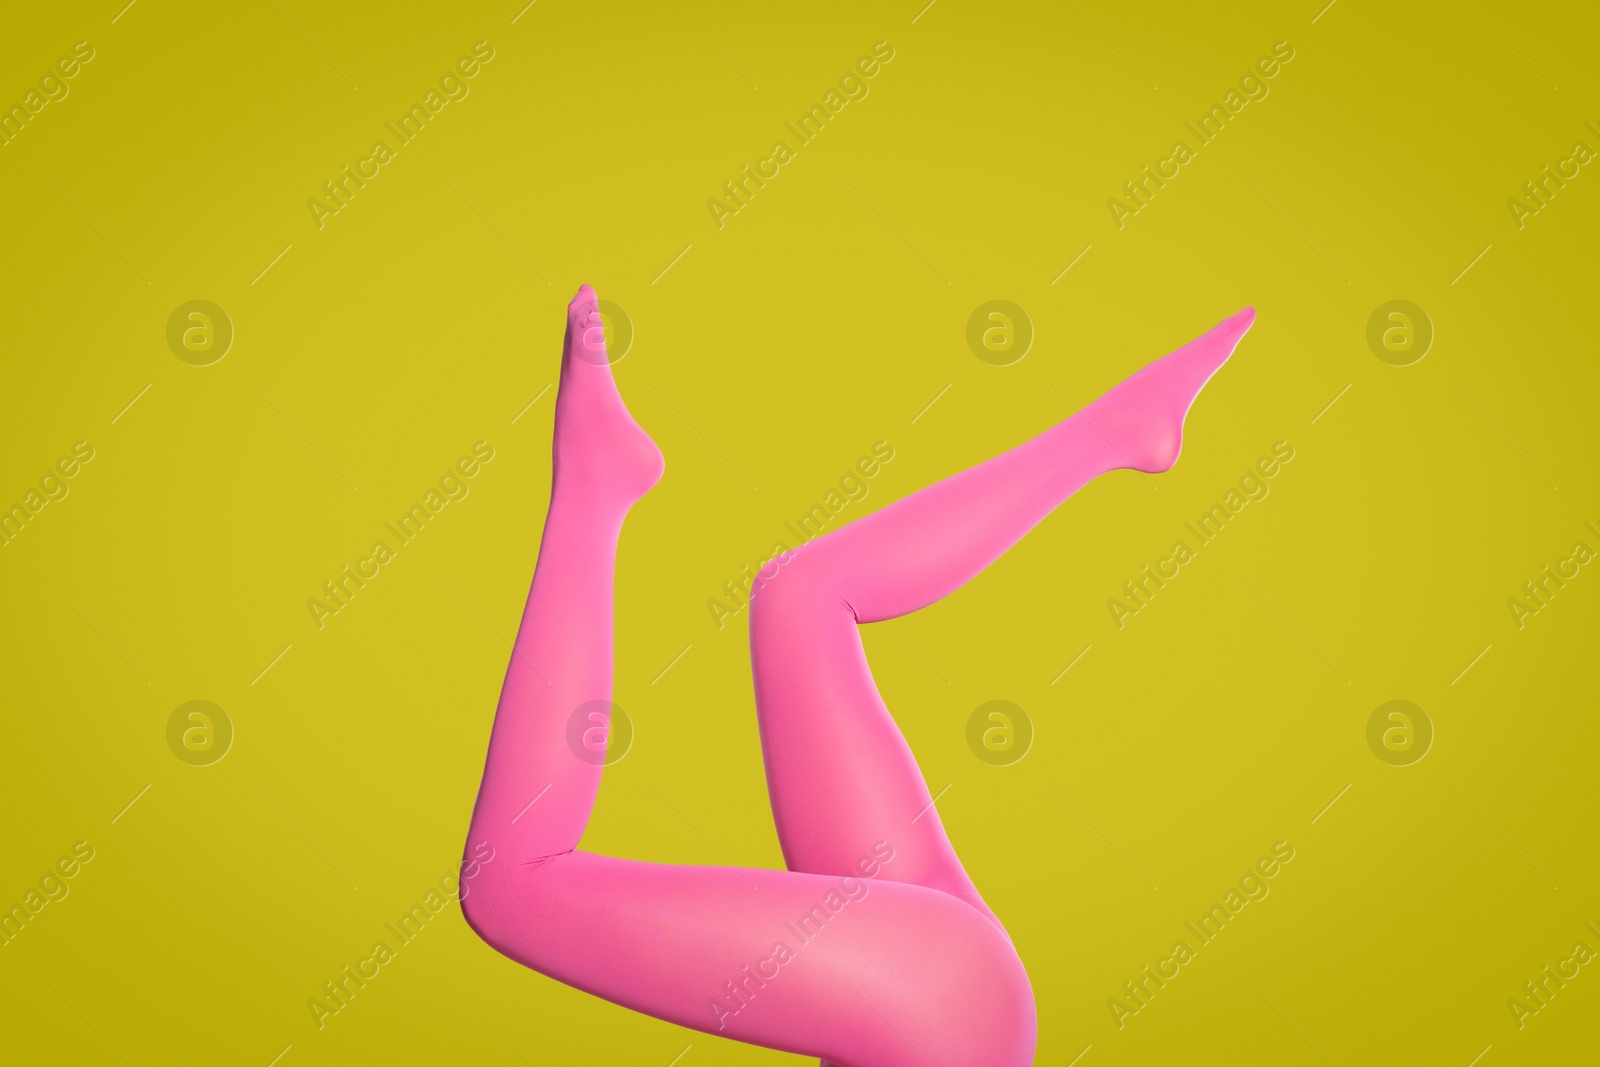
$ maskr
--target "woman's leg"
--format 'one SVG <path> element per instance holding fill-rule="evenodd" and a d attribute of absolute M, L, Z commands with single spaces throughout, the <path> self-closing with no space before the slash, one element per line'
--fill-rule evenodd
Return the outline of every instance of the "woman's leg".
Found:
<path fill-rule="evenodd" d="M 602 770 L 600 759 L 579 757 L 589 750 L 569 744 L 569 728 L 582 738 L 584 730 L 608 724 L 613 681 L 614 568 L 619 533 L 628 509 L 658 481 L 664 465 L 658 448 L 632 418 L 618 394 L 606 357 L 595 292 L 585 285 L 569 306 L 555 417 L 552 491 L 535 572 L 503 687 L 471 827 L 472 843 L 488 842 L 498 855 L 512 855 L 523 865 L 572 850 L 579 842 L 597 794 Z M 591 723 L 591 710 L 605 721 Z"/>
<path fill-rule="evenodd" d="M 967 904 L 938 890 L 900 883 L 769 870 L 653 864 L 580 852 L 563 854 L 530 871 L 494 860 L 480 867 L 462 903 L 467 919 L 484 940 L 505 955 L 551 978 L 626 1007 L 696 1030 L 852 1067 L 1022 1067 L 1032 1063 L 1036 1037 L 1035 1009 L 1026 973 L 1003 933 Z"/>
<path fill-rule="evenodd" d="M 1149 365 L 1072 417 L 1018 447 L 932 485 L 767 563 L 751 600 L 751 650 L 766 772 L 777 829 L 790 870 L 833 875 L 852 873 L 863 849 L 880 840 L 891 842 L 895 855 L 880 877 L 939 889 L 965 900 L 993 919 L 950 846 L 916 762 L 878 692 L 862 649 L 858 624 L 890 619 L 929 605 L 972 579 L 1090 479 L 1113 469 L 1166 470 L 1178 459 L 1183 421 L 1196 395 L 1234 349 L 1255 318 L 1248 308 L 1168 356 Z"/>
<path fill-rule="evenodd" d="M 586 706 L 611 696 L 614 557 L 626 510 L 660 477 L 661 456 L 623 407 L 606 364 L 593 292 L 585 286 L 571 306 L 556 412 L 555 477 L 539 559 L 494 724 L 463 869 L 463 912 L 478 934 L 505 955 L 558 980 L 641 1012 L 707 1032 L 857 1067 L 1014 1067 L 1031 1062 L 1035 1033 L 1034 1008 L 1025 972 L 1001 933 L 964 902 L 932 889 L 875 878 L 893 867 L 891 842 L 875 852 L 868 841 L 855 877 L 641 863 L 575 851 L 598 788 L 601 766 L 570 739 L 588 725 Z"/>

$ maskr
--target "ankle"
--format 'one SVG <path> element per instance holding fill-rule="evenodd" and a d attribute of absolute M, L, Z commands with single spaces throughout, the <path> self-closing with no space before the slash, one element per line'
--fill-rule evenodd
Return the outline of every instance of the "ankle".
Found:
<path fill-rule="evenodd" d="M 1084 407 L 1077 415 L 1062 425 L 1072 427 L 1073 437 L 1069 445 L 1073 455 L 1083 457 L 1101 473 L 1125 469 L 1141 469 L 1148 460 L 1142 445 L 1142 434 L 1132 431 L 1142 428 L 1142 422 L 1135 424 L 1126 410 L 1115 403 L 1108 403 L 1110 396 L 1102 396 Z"/>

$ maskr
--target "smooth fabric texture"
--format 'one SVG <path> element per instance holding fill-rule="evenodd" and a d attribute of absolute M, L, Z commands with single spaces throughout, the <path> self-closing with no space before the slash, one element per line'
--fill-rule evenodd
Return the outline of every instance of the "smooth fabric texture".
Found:
<path fill-rule="evenodd" d="M 1031 987 L 1010 940 L 960 865 L 914 759 L 874 685 L 857 626 L 914 612 L 968 582 L 1082 485 L 1113 468 L 1165 471 L 1176 460 L 1188 406 L 1254 321 L 1250 308 L 1125 381 L 1082 411 L 1026 443 L 767 562 L 753 588 L 750 622 L 752 661 L 767 781 L 788 871 L 643 863 L 576 850 L 599 787 L 602 767 L 583 732 L 604 728 L 612 690 L 615 551 L 625 514 L 663 473 L 661 454 L 628 414 L 611 377 L 593 290 L 585 286 L 570 305 L 556 414 L 553 491 L 532 585 L 503 688 L 467 845 L 463 910 L 474 929 L 497 950 L 543 974 L 621 1005 L 692 1028 L 849 1067 L 1011 1067 L 1032 1062 L 1037 1027 Z"/>

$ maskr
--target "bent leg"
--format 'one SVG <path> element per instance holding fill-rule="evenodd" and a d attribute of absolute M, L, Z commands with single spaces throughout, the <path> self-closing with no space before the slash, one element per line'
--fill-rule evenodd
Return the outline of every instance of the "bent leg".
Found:
<path fill-rule="evenodd" d="M 896 854 L 882 876 L 944 890 L 990 915 L 948 841 L 919 768 L 874 684 L 857 625 L 901 616 L 937 601 L 978 574 L 1088 481 L 1112 469 L 1166 470 L 1177 460 L 1184 418 L 1198 392 L 1232 352 L 1254 319 L 1249 308 L 1189 344 L 1136 373 L 1082 411 L 1031 440 L 769 561 L 751 600 L 751 652 L 766 772 L 778 832 L 790 870 L 829 874 L 851 874 L 864 844 L 887 840 Z"/>

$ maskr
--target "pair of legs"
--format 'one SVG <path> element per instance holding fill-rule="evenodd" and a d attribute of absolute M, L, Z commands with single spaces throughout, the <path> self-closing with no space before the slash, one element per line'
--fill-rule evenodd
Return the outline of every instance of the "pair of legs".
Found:
<path fill-rule="evenodd" d="M 959 863 L 911 753 L 877 690 L 861 645 L 858 624 L 894 618 L 931 604 L 974 577 L 1081 486 L 1110 469 L 1166 470 L 1176 461 L 1188 406 L 1254 321 L 1249 308 L 1125 381 L 1088 408 L 1023 444 L 770 561 L 750 605 L 751 650 L 766 777 L 788 871 L 643 863 L 576 850 L 600 785 L 600 761 L 579 741 L 612 696 L 614 561 L 624 516 L 663 473 L 661 453 L 628 414 L 611 377 L 593 290 L 585 286 L 570 305 L 556 411 L 552 495 L 534 577 L 502 692 L 468 842 L 468 859 L 495 858 L 465 868 L 463 910 L 474 930 L 501 953 L 550 977 L 632 1009 L 691 1028 L 850 1067 L 1011 1067 L 1032 1062 L 1037 1027 L 1031 987 L 1010 941 Z"/>

